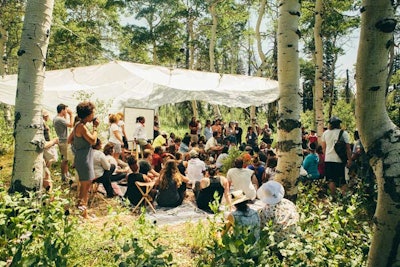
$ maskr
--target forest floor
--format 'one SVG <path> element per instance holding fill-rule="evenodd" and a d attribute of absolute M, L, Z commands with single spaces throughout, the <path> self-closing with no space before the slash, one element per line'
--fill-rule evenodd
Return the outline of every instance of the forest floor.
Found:
<path fill-rule="evenodd" d="M 159 242 L 169 248 L 168 252 L 172 254 L 175 262 L 179 262 L 183 266 L 195 266 L 193 259 L 196 255 L 192 248 L 188 243 L 191 240 L 190 231 L 183 230 L 194 226 L 199 223 L 206 225 L 208 224 L 207 219 L 208 215 L 197 211 L 193 208 L 190 210 L 194 203 L 194 196 L 192 191 L 188 189 L 187 194 L 183 204 L 184 209 L 169 211 L 157 209 L 155 216 L 147 206 L 146 218 L 153 224 L 157 226 L 160 233 L 160 237 Z M 73 210 L 72 213 L 89 229 L 100 232 L 103 230 L 108 223 L 117 221 L 123 225 L 128 226 L 133 221 L 139 219 L 139 212 L 133 212 L 129 209 L 124 208 L 123 202 L 117 197 L 111 199 L 107 199 L 98 193 L 94 201 L 88 210 L 88 218 L 86 219 L 80 216 L 78 210 Z M 10 187 L 11 179 L 12 175 L 13 161 L 12 155 L 2 155 L 0 158 L 0 185 L 7 189 Z M 77 193 L 77 187 L 74 182 L 72 186 L 67 183 L 62 183 L 59 171 L 59 166 L 53 165 L 52 170 L 53 188 L 70 189 L 68 194 L 64 197 L 71 199 L 72 203 L 76 203 Z M 176 213 L 181 213 L 185 217 L 185 213 L 189 213 L 186 221 L 180 217 L 176 222 L 173 218 L 178 218 Z"/>

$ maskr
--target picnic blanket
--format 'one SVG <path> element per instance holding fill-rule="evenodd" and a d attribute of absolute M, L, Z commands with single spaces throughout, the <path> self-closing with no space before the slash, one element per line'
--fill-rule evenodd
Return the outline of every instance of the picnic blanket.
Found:
<path fill-rule="evenodd" d="M 209 218 L 215 215 L 197 208 L 196 204 L 186 198 L 183 203 L 179 207 L 171 208 L 159 207 L 155 204 L 156 213 L 151 212 L 148 208 L 145 215 L 146 219 L 157 225 L 171 225 L 183 223 L 188 222 L 195 222 Z M 261 209 L 265 205 L 260 200 L 256 200 L 254 203 L 250 203 L 249 206 L 253 209 L 257 210 Z M 227 210 L 224 204 L 220 205 L 220 210 L 226 215 L 230 212 L 223 212 Z"/>
<path fill-rule="evenodd" d="M 161 226 L 164 225 L 172 225 L 179 224 L 187 222 L 197 222 L 214 216 L 214 214 L 209 213 L 202 210 L 198 208 L 195 202 L 193 197 L 186 197 L 181 205 L 175 208 L 171 208 L 161 207 L 154 203 L 154 208 L 156 209 L 156 213 L 153 213 L 151 209 L 146 206 L 146 211 L 145 216 L 147 220 L 153 223 Z M 260 210 L 265 204 L 257 199 L 254 203 L 249 203 L 250 208 L 257 210 Z M 114 191 L 115 187 L 119 187 L 119 191 L 120 195 L 124 195 L 126 190 L 126 186 L 120 186 L 113 182 Z M 229 213 L 227 208 L 224 203 L 224 198 L 219 209 L 226 215 Z M 100 185 L 99 190 L 100 192 L 105 191 Z M 194 194 L 189 191 L 189 194 Z"/>

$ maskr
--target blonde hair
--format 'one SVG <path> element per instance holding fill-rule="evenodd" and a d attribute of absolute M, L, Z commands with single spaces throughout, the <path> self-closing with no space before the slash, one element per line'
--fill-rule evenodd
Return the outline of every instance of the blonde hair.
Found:
<path fill-rule="evenodd" d="M 124 114 L 122 112 L 118 112 L 117 114 L 116 112 L 116 115 L 120 121 L 121 120 L 124 118 Z"/>

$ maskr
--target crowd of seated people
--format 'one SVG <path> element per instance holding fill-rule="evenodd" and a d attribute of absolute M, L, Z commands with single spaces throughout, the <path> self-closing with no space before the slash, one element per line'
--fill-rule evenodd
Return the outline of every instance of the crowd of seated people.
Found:
<path fill-rule="evenodd" d="M 292 232 L 298 219 L 295 206 L 283 199 L 284 191 L 280 184 L 274 181 L 274 174 L 277 163 L 276 151 L 272 148 L 273 134 L 267 122 L 262 129 L 254 122 L 247 128 L 248 132 L 244 133 L 238 122 L 230 121 L 227 125 L 220 118 L 214 121 L 208 120 L 203 125 L 200 121 L 193 117 L 189 125 L 188 133 L 183 136 L 178 136 L 173 133 L 169 135 L 161 129 L 159 122 L 155 124 L 153 129 L 158 135 L 153 142 L 149 141 L 144 130 L 145 120 L 143 116 L 137 117 L 133 139 L 140 148 L 140 155 L 128 150 L 127 138 L 124 126 L 123 113 L 109 115 L 109 141 L 103 146 L 99 138 L 90 146 L 93 150 L 92 164 L 94 171 L 92 182 L 102 183 L 108 199 L 121 194 L 134 208 L 140 202 L 144 189 L 136 182 L 147 183 L 151 182 L 154 189 L 150 191 L 150 196 L 157 206 L 171 208 L 176 207 L 182 204 L 187 194 L 192 191 L 198 208 L 210 213 L 215 212 L 212 208 L 222 203 L 229 209 L 230 213 L 225 232 L 229 232 L 234 225 L 242 225 L 251 227 L 254 231 L 255 237 L 258 238 L 260 229 L 271 220 L 279 224 L 279 220 L 274 220 L 274 210 L 285 212 L 289 209 L 290 221 L 275 229 L 282 231 L 288 229 Z M 256 201 L 257 197 L 266 203 L 260 218 L 258 213 L 247 205 Z M 232 166 L 227 166 L 230 150 L 235 148 L 241 150 L 240 155 L 234 159 Z M 312 164 L 319 157 L 315 146 L 311 145 Z M 98 121 L 93 124 L 92 135 L 97 136 Z M 124 195 L 120 192 L 118 184 L 126 187 Z M 85 124 L 95 120 L 92 115 L 86 119 Z M 319 166 L 313 164 L 314 169 Z M 245 137 L 242 142 L 243 133 Z"/>
<path fill-rule="evenodd" d="M 231 121 L 226 124 L 219 118 L 212 122 L 208 120 L 203 125 L 200 121 L 193 117 L 186 135 L 180 136 L 174 133 L 168 134 L 161 130 L 159 123 L 153 127 L 158 134 L 152 143 L 144 133 L 145 119 L 141 116 L 137 118 L 134 131 L 133 140 L 140 149 L 140 154 L 135 154 L 128 150 L 126 133 L 124 127 L 123 114 L 109 114 L 109 141 L 103 146 L 99 138 L 93 146 L 96 155 L 93 159 L 95 174 L 93 181 L 103 184 L 106 194 L 109 198 L 122 194 L 117 190 L 116 185 L 127 186 L 124 196 L 133 207 L 139 202 L 142 196 L 134 182 L 154 182 L 154 188 L 151 195 L 156 204 L 161 207 L 175 207 L 181 205 L 187 192 L 194 192 L 194 200 L 200 209 L 211 212 L 210 204 L 214 201 L 216 194 L 219 203 L 223 202 L 227 206 L 231 206 L 230 190 L 241 190 L 249 201 L 255 201 L 257 189 L 267 182 L 274 179 L 274 173 L 277 162 L 276 151 L 272 149 L 273 133 L 267 123 L 262 129 L 253 123 L 248 128 L 247 134 L 242 129 L 237 121 Z M 242 150 L 241 155 L 236 158 L 231 166 L 225 166 L 225 162 L 232 148 Z"/>

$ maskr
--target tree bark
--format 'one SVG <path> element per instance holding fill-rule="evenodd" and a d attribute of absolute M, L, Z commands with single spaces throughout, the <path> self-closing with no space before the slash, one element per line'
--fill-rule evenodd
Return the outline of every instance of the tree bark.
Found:
<path fill-rule="evenodd" d="M 15 149 L 13 171 L 10 192 L 24 192 L 27 190 L 36 190 L 40 188 L 43 175 L 43 149 L 45 142 L 43 134 L 43 127 L 41 111 L 41 105 L 47 48 L 48 47 L 50 30 L 54 0 L 29 0 L 27 2 L 23 29 L 21 39 L 21 45 L 18 53 L 19 59 L 18 70 L 19 68 L 15 108 L 15 126 L 14 130 L 15 142 Z"/>
<path fill-rule="evenodd" d="M 209 11 L 212 18 L 211 36 L 210 37 L 209 52 L 210 72 L 215 72 L 215 54 L 214 52 L 217 34 L 218 19 L 217 16 L 216 7 L 219 2 L 221 2 L 221 0 L 213 0 L 215 1 L 210 1 Z M 217 118 L 222 118 L 221 113 L 219 107 L 219 106 L 214 104 L 213 107 L 214 113 L 214 117 Z"/>
<path fill-rule="evenodd" d="M 357 126 L 360 132 L 360 137 L 366 151 L 371 158 L 370 162 L 376 176 L 378 188 L 378 200 L 374 218 L 374 233 L 368 257 L 368 266 L 400 266 L 400 260 L 399 248 L 400 240 L 400 131 L 389 118 L 385 106 L 386 81 L 388 74 L 388 60 L 390 48 L 393 44 L 393 34 L 396 24 L 393 2 L 389 1 L 364 0 L 361 10 L 361 30 L 356 69 L 357 94 L 356 101 L 356 112 Z"/>
<path fill-rule="evenodd" d="M 302 102 L 299 92 L 299 80 L 300 76 L 299 57 L 298 42 L 300 34 L 298 28 L 300 13 L 300 7 L 301 5 L 299 0 L 281 0 L 279 4 L 278 33 L 278 79 L 280 91 L 279 101 L 278 136 L 278 158 L 277 175 L 276 179 L 282 183 L 285 188 L 287 196 L 292 199 L 295 199 L 297 195 L 297 187 L 295 184 L 299 175 L 299 171 L 302 160 L 300 117 Z"/>
<path fill-rule="evenodd" d="M 323 12 L 323 4 L 322 0 L 317 0 L 315 7 L 315 23 L 314 30 L 315 52 L 315 78 L 314 99 L 314 103 L 315 119 L 317 132 L 318 138 L 321 138 L 324 128 L 323 100 L 323 46 L 322 34 Z"/>

